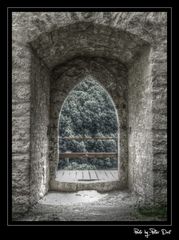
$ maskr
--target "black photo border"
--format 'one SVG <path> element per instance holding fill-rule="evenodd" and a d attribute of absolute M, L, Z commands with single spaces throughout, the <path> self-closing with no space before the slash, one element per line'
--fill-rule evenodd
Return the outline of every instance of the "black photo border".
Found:
<path fill-rule="evenodd" d="M 138 228 L 142 229 L 149 228 L 161 229 L 164 228 L 168 230 L 173 228 L 174 223 L 173 221 L 176 216 L 173 210 L 173 183 L 173 178 L 172 147 L 172 85 L 173 73 L 172 69 L 173 65 L 172 47 L 173 41 L 172 37 L 173 35 L 173 7 L 168 4 L 163 7 L 152 6 L 148 7 L 140 7 L 142 6 L 133 7 L 125 6 L 115 7 L 73 7 L 56 7 L 56 4 L 50 6 L 45 2 L 40 5 L 30 2 L 28 3 L 28 7 L 24 6 L 24 2 L 19 2 L 19 6 L 15 3 L 4 4 L 1 8 L 1 15 L 3 38 L 1 39 L 3 48 L 2 54 L 3 66 L 3 72 L 2 81 L 7 89 L 7 106 L 4 108 L 7 109 L 7 113 L 5 121 L 7 123 L 7 132 L 4 128 L 7 140 L 7 149 L 4 148 L 4 153 L 7 158 L 5 162 L 2 175 L 6 181 L 4 188 L 5 190 L 3 201 L 4 206 L 3 213 L 2 226 L 7 227 L 13 227 L 46 226 L 44 227 L 53 226 L 104 226 L 106 227 L 111 226 L 129 229 L 127 234 L 134 239 L 133 229 Z M 168 23 L 167 30 L 168 28 L 167 41 L 168 48 L 167 55 L 168 79 L 167 83 L 168 93 L 168 166 L 168 202 L 167 221 L 144 221 L 128 221 L 112 222 L 114 221 L 106 222 L 71 222 L 53 221 L 43 222 L 45 221 L 34 222 L 12 221 L 12 176 L 11 178 L 12 168 L 11 150 L 12 143 L 11 139 L 12 117 L 12 90 L 12 45 L 11 32 L 12 12 L 21 12 L 19 11 L 32 12 L 37 11 L 42 12 L 46 11 L 50 12 L 57 11 L 61 12 L 66 11 L 100 11 L 121 11 L 130 12 L 132 11 L 137 12 L 141 11 L 144 12 L 148 11 L 159 12 L 163 11 L 168 13 Z M 171 239 L 166 237 L 160 239 Z M 139 235 L 137 239 L 142 239 Z M 5 168 L 7 171 L 5 174 Z"/>

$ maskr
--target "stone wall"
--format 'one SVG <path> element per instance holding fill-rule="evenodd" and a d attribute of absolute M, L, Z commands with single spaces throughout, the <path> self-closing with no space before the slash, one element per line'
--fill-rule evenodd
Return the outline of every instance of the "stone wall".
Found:
<path fill-rule="evenodd" d="M 42 61 L 40 61 L 36 54 L 32 53 L 31 66 L 31 144 L 30 167 L 30 203 L 32 204 L 38 201 L 48 190 L 49 173 L 49 169 L 48 152 L 49 152 L 48 145 L 48 135 L 49 115 L 50 93 L 50 78 L 48 68 L 44 65 Z"/>
<path fill-rule="evenodd" d="M 167 94 L 167 58 L 166 54 L 167 34 L 167 14 L 163 12 L 77 12 L 13 12 L 12 20 L 12 47 L 13 51 L 12 66 L 12 163 L 13 197 L 13 212 L 23 212 L 27 210 L 31 203 L 37 201 L 48 190 L 48 141 L 47 130 L 49 122 L 49 101 L 50 82 L 56 81 L 55 72 L 58 68 L 57 75 L 60 76 L 70 61 L 75 58 L 92 58 L 107 59 L 106 70 L 111 63 L 108 70 L 116 72 L 116 67 L 111 67 L 115 63 L 123 65 L 128 72 L 129 77 L 127 83 L 129 87 L 128 91 L 129 105 L 129 127 L 123 131 L 128 131 L 129 140 L 128 145 L 129 161 L 128 177 L 131 188 L 145 199 L 151 197 L 151 201 L 157 204 L 166 204 L 167 200 L 166 190 L 167 152 L 167 116 L 167 106 L 166 102 Z M 120 149 L 126 153 L 126 158 L 124 162 L 128 162 L 127 152 L 124 147 Z M 71 85 L 64 93 L 64 99 L 70 90 Z M 118 89 L 118 93 L 123 93 L 124 89 Z M 115 95 L 109 91 L 115 102 Z M 115 86 L 120 88 L 118 84 L 121 80 L 120 78 Z M 49 149 L 50 154 L 52 150 L 52 145 Z"/>
<path fill-rule="evenodd" d="M 166 205 L 167 201 L 167 154 L 168 156 L 167 147 L 167 40 L 165 28 L 163 26 L 163 32 L 162 30 L 158 40 L 153 47 L 150 54 L 150 61 L 152 65 L 151 73 L 152 89 L 152 131 L 153 137 L 152 141 L 153 157 L 153 173 L 154 177 L 153 184 L 154 197 L 153 200 L 156 205 Z"/>
<path fill-rule="evenodd" d="M 151 202 L 153 198 L 153 166 L 152 135 L 152 84 L 150 76 L 151 66 L 149 60 L 150 48 L 145 48 L 147 49 L 143 49 L 142 54 L 138 57 L 136 59 L 133 65 L 129 70 L 129 76 L 128 80 L 129 84 L 128 95 L 128 130 L 129 138 L 128 136 L 129 156 L 129 184 L 130 188 L 140 195 L 143 196 L 143 200 Z"/>
<path fill-rule="evenodd" d="M 16 41 L 13 41 L 12 46 L 12 62 L 13 66 L 12 73 L 13 84 L 12 85 L 12 206 L 14 212 L 22 212 L 26 211 L 29 205 L 29 198 L 30 194 L 29 187 L 30 171 L 29 167 L 30 163 L 30 58 L 31 54 L 30 50 L 26 45 L 20 44 Z"/>

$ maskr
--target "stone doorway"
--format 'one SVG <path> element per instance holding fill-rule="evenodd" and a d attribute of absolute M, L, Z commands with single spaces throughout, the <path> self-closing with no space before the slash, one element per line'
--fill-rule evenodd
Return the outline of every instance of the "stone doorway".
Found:
<path fill-rule="evenodd" d="M 127 169 L 127 162 L 125 154 L 127 153 L 127 103 L 126 92 L 127 86 L 120 94 L 120 100 L 118 97 L 118 92 L 120 87 L 122 90 L 127 83 L 126 79 L 127 77 L 126 69 L 123 64 L 119 64 L 113 60 L 113 63 L 117 63 L 118 69 L 112 70 L 116 72 L 116 76 L 111 74 L 109 70 L 110 66 L 109 65 L 107 69 L 107 60 L 104 58 L 79 57 L 71 60 L 67 62 L 65 66 L 57 66 L 54 70 L 53 74 L 54 78 L 53 82 L 51 84 L 51 101 L 50 110 L 51 108 L 50 117 L 50 133 L 49 137 L 50 141 L 50 149 L 54 150 L 49 152 L 50 166 L 51 171 L 52 169 L 51 180 L 51 188 L 57 190 L 59 187 L 61 190 L 60 183 L 55 182 L 56 175 L 56 171 L 58 164 L 58 160 L 59 155 L 58 148 L 59 142 L 57 141 L 58 137 L 59 112 L 61 111 L 64 102 L 69 93 L 80 83 L 84 80 L 87 76 L 96 81 L 110 94 L 115 110 L 117 119 L 121 116 L 120 125 L 118 123 L 118 134 L 120 131 L 120 139 L 118 138 L 118 150 L 117 154 L 118 162 L 118 174 L 121 180 L 120 182 L 121 186 L 126 185 Z M 117 87 L 116 80 L 117 75 L 120 79 L 120 83 Z M 64 67 L 67 69 L 63 74 L 60 73 L 62 72 Z M 119 151 L 122 147 L 123 151 Z M 124 167 L 120 167 L 121 164 Z M 57 159 L 55 162 L 54 159 Z M 115 187 L 116 189 L 116 182 Z"/>
<path fill-rule="evenodd" d="M 149 88 L 151 79 L 147 77 L 150 75 L 150 68 L 148 62 L 150 47 L 148 43 L 142 40 L 136 39 L 125 32 L 113 31 L 115 44 L 126 41 L 129 46 L 133 44 L 136 45 L 131 52 L 130 58 L 126 51 L 122 46 L 117 50 L 120 51 L 119 59 L 115 57 L 116 53 L 112 43 L 110 51 L 107 47 L 107 54 L 105 51 L 101 52 L 98 48 L 105 48 L 104 44 L 108 45 L 108 41 L 104 41 L 107 29 L 100 26 L 95 26 L 97 36 L 93 39 L 89 39 L 89 32 L 94 30 L 85 23 L 79 23 L 66 32 L 65 28 L 59 30 L 60 35 L 55 32 L 44 34 L 31 43 L 32 49 L 38 47 L 38 57 L 34 53 L 32 60 L 32 68 L 35 70 L 39 63 L 41 67 L 37 72 L 33 72 L 31 85 L 32 95 L 32 99 L 31 108 L 32 112 L 31 119 L 31 177 L 31 192 L 37 194 L 41 198 L 47 191 L 52 190 L 62 189 L 60 183 L 55 181 L 58 162 L 58 129 L 59 113 L 68 94 L 78 84 L 88 75 L 97 80 L 110 95 L 117 111 L 118 117 L 120 121 L 119 129 L 120 135 L 119 147 L 120 151 L 118 155 L 120 162 L 119 161 L 118 175 L 120 179 L 117 184 L 118 189 L 126 188 L 130 185 L 134 187 L 133 183 L 137 177 L 133 177 L 137 169 L 139 175 L 141 175 L 139 168 L 132 169 L 133 164 L 129 162 L 134 159 L 136 149 L 130 145 L 135 143 L 131 138 L 134 128 L 138 134 L 140 127 L 136 125 L 136 128 L 131 126 L 136 124 L 134 116 L 149 127 L 151 124 L 151 107 L 150 103 L 151 99 L 151 91 L 145 97 L 145 104 L 150 104 L 147 106 L 148 116 L 143 116 L 138 114 L 138 110 L 133 111 L 139 104 L 140 98 L 144 96 L 139 94 L 140 85 Z M 92 57 L 91 43 L 88 45 L 90 53 L 82 55 L 80 56 L 78 47 L 72 47 L 69 44 L 69 49 L 75 50 L 75 56 L 68 54 L 68 57 L 62 62 L 60 58 L 57 62 L 57 48 L 54 52 L 54 43 L 46 48 L 48 51 L 48 58 L 44 53 L 44 48 L 38 45 L 38 41 L 46 36 L 54 34 L 53 41 L 64 42 L 58 38 L 72 31 L 72 37 L 67 37 L 71 45 L 76 35 L 75 42 L 79 36 L 79 41 L 83 47 L 84 42 L 80 39 L 87 39 L 93 42 L 100 41 L 99 44 L 94 44 L 97 48 Z M 141 161 L 141 169 L 148 168 L 147 172 L 149 177 L 148 182 L 148 189 L 152 183 L 151 165 L 143 165 Z M 48 62 L 51 70 L 49 71 L 42 62 L 37 62 L 44 57 L 44 62 Z M 148 156 L 151 150 L 149 142 L 146 149 Z M 151 137 L 149 130 L 149 134 L 142 133 L 141 137 Z M 137 84 L 136 79 L 138 79 L 139 87 L 133 86 L 133 81 Z M 31 194 L 32 201 L 36 201 L 35 194 Z M 78 33 L 81 28 L 86 30 L 79 34 Z M 144 192 L 150 195 L 151 191 L 148 190 Z M 128 70 L 134 60 L 134 65 Z M 101 36 L 102 28 L 104 32 Z M 99 55 L 95 55 L 99 50 Z M 47 44 L 51 44 L 48 40 Z M 142 81 L 146 81 L 145 85 Z M 54 62 L 54 64 L 50 66 Z"/>
<path fill-rule="evenodd" d="M 59 116 L 59 131 L 58 142 L 59 146 L 58 155 L 58 166 L 55 180 L 53 183 L 53 190 L 68 191 L 91 189 L 101 191 L 105 191 L 115 189 L 118 187 L 120 179 L 118 166 L 120 166 L 120 161 L 119 157 L 120 151 L 119 145 L 120 141 L 119 124 L 118 114 L 112 99 L 104 88 L 95 80 L 89 74 L 86 70 L 87 76 L 71 90 L 63 104 Z"/>

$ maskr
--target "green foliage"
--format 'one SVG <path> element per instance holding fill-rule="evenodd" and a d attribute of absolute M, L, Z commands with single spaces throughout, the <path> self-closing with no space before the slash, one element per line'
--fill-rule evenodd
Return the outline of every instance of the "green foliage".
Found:
<path fill-rule="evenodd" d="M 137 208 L 135 212 L 131 215 L 137 219 L 141 221 L 166 221 L 167 217 L 167 210 L 166 206 L 159 206 L 157 207 L 141 207 Z"/>
<path fill-rule="evenodd" d="M 116 136 L 117 128 L 117 122 L 115 110 L 112 102 L 109 96 L 106 92 L 97 82 L 90 78 L 87 78 L 79 84 L 77 86 L 70 94 L 66 100 L 64 104 L 63 108 L 61 112 L 59 126 L 59 134 L 61 137 L 72 136 L 112 136 Z M 60 139 L 59 146 L 60 144 L 60 152 L 64 152 L 68 151 L 73 152 L 111 152 L 116 151 L 116 140 L 89 140 L 85 141 L 79 140 L 68 140 Z M 100 166 L 104 167 L 99 161 L 104 161 L 103 165 L 110 167 L 116 166 L 115 160 L 108 159 L 110 161 L 101 160 L 97 160 L 93 159 L 93 165 L 97 166 L 97 168 Z M 62 167 L 66 164 L 60 163 L 60 167 Z M 88 159 L 88 165 L 90 160 Z"/>
<path fill-rule="evenodd" d="M 73 163 L 69 163 L 66 167 L 63 168 L 66 170 L 75 170 L 73 169 L 78 170 L 96 170 L 96 166 L 94 165 L 84 163 L 80 164 L 79 164 L 76 162 L 71 162 Z"/>
<path fill-rule="evenodd" d="M 154 217 L 156 216 L 161 218 L 165 218 L 167 214 L 167 208 L 165 207 L 146 208 L 142 207 L 144 208 L 139 208 L 138 210 L 141 215 Z"/>
<path fill-rule="evenodd" d="M 59 162 L 59 169 L 73 170 L 75 169 L 82 170 L 86 165 L 86 170 L 93 170 L 98 169 L 96 170 L 102 169 L 117 168 L 117 161 L 111 158 L 87 158 L 83 157 L 83 158 L 72 159 L 68 160 L 67 159 L 61 160 Z"/>

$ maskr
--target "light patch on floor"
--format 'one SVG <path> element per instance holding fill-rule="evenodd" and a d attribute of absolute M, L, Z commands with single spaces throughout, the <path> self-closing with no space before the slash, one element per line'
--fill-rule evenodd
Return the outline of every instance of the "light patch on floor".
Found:
<path fill-rule="evenodd" d="M 51 205 L 69 205 L 83 203 L 88 203 L 97 201 L 102 198 L 106 197 L 109 194 L 104 194 L 96 192 L 98 191 L 92 190 L 86 190 L 84 191 L 80 191 L 73 193 L 61 193 L 51 192 L 47 194 L 44 198 L 39 201 L 40 204 Z"/>

